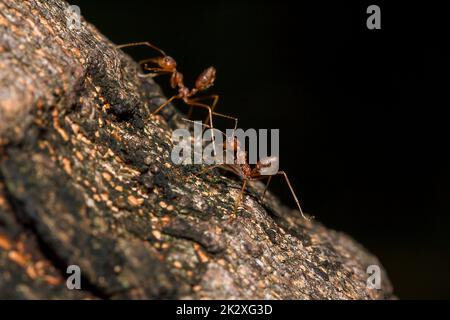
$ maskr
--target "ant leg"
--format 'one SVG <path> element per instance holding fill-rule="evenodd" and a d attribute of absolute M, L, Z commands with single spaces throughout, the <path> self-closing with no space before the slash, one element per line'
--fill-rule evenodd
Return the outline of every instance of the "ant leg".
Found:
<path fill-rule="evenodd" d="M 260 198 L 260 202 L 262 202 L 263 203 L 266 192 L 271 181 L 272 177 L 273 176 L 269 176 L 268 180 L 266 184 L 263 192 Z"/>
<path fill-rule="evenodd" d="M 152 71 L 156 73 L 172 73 L 172 72 L 162 68 L 147 67 L 145 66 L 142 68 L 147 71 Z"/>
<path fill-rule="evenodd" d="M 159 52 L 164 56 L 166 56 L 165 52 L 159 48 L 149 42 L 134 42 L 132 43 L 128 43 L 120 45 L 117 46 L 117 48 L 121 49 L 129 47 L 138 46 L 147 46 Z"/>
<path fill-rule="evenodd" d="M 236 216 L 237 211 L 240 204 L 244 195 L 245 190 L 247 183 L 247 179 L 243 179 L 243 183 L 242 186 L 241 191 L 237 200 L 236 200 L 233 212 L 233 216 Z"/>
<path fill-rule="evenodd" d="M 214 94 L 214 95 L 199 97 L 191 99 L 191 101 L 197 102 L 200 101 L 208 99 L 213 99 L 213 101 L 210 107 L 213 114 L 214 115 L 225 118 L 230 119 L 235 121 L 235 123 L 234 132 L 237 128 L 238 120 L 238 118 L 215 112 L 214 111 L 217 104 L 219 100 L 219 96 Z M 208 125 L 209 119 L 207 119 L 209 118 L 205 119 L 205 124 Z"/>
<path fill-rule="evenodd" d="M 284 171 L 280 171 L 276 174 L 281 175 L 283 175 L 284 176 L 290 190 L 295 201 L 302 216 L 305 220 L 310 221 L 311 219 L 305 216 L 302 209 L 300 205 L 300 203 L 292 187 L 287 175 Z M 313 216 L 312 218 L 314 218 Z"/>
<path fill-rule="evenodd" d="M 234 120 L 235 124 L 233 131 L 233 133 L 236 131 L 238 123 L 238 118 L 237 118 L 230 116 L 215 112 L 212 112 L 213 115 L 224 118 Z"/>
<path fill-rule="evenodd" d="M 137 42 L 133 43 L 130 43 L 119 45 L 118 44 L 117 48 L 121 49 L 129 47 L 138 46 L 147 46 L 159 52 L 161 55 L 166 56 L 166 53 L 162 50 L 154 45 L 148 42 Z M 150 59 L 145 59 L 138 62 L 139 66 L 140 65 L 150 62 L 155 63 L 157 63 L 157 58 L 148 58 Z M 156 69 L 151 71 L 155 71 L 164 72 L 164 71 L 168 72 L 167 70 L 160 68 L 153 68 Z M 152 75 L 139 75 L 142 77 L 154 77 L 159 74 L 153 75 L 155 74 L 150 74 Z M 148 68 L 143 68 L 150 71 L 150 68 L 146 69 Z"/>
<path fill-rule="evenodd" d="M 186 118 L 182 118 L 183 121 L 189 122 L 195 124 L 196 122 L 192 120 Z M 212 127 L 203 123 L 201 125 L 206 128 L 211 129 L 212 129 Z M 216 130 L 221 133 L 226 140 L 227 136 L 224 133 L 219 130 Z"/>
<path fill-rule="evenodd" d="M 212 113 L 211 109 L 208 105 L 192 101 L 193 100 L 189 100 L 185 103 L 191 107 L 195 106 L 203 108 L 205 108 L 208 110 L 210 125 L 211 123 L 211 129 L 214 129 L 212 117 Z M 214 130 L 212 130 L 212 132 L 211 137 L 213 141 L 215 141 L 214 132 Z M 218 154 L 216 153 L 215 142 L 213 145 L 213 149 L 214 155 Z"/>
<path fill-rule="evenodd" d="M 175 95 L 173 96 L 161 105 L 154 111 L 151 113 L 152 115 L 156 114 L 165 107 L 172 101 L 175 99 L 179 98 L 179 96 L 177 95 Z"/>

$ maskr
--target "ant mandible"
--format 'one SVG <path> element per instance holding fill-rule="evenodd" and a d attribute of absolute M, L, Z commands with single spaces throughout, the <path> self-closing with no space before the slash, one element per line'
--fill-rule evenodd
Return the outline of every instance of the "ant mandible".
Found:
<path fill-rule="evenodd" d="M 244 195 L 248 181 L 254 181 L 268 178 L 268 179 L 263 192 L 260 198 L 261 203 L 263 203 L 265 194 L 274 175 L 281 175 L 284 177 L 299 210 L 301 215 L 305 220 L 310 221 L 312 217 L 310 218 L 305 215 L 302 209 L 299 201 L 287 175 L 285 171 L 277 171 L 276 173 L 269 175 L 263 174 L 263 169 L 266 168 L 271 167 L 273 163 L 277 163 L 279 160 L 277 156 L 272 156 L 261 159 L 254 165 L 248 163 L 248 159 L 247 152 L 241 149 L 239 141 L 235 136 L 231 137 L 227 137 L 222 131 L 221 133 L 225 138 L 225 142 L 223 145 L 223 150 L 231 150 L 234 154 L 235 163 L 230 164 L 224 163 L 213 165 L 196 174 L 198 176 L 215 168 L 221 168 L 231 172 L 243 180 L 239 196 L 236 200 L 233 212 L 233 217 L 235 217 L 239 206 Z M 207 125 L 201 124 L 204 126 L 213 129 Z M 193 121 L 186 119 L 182 120 L 193 122 Z"/>
<path fill-rule="evenodd" d="M 152 73 L 143 75 L 145 77 L 149 76 L 153 77 L 162 74 L 171 74 L 170 83 L 172 88 L 174 89 L 178 88 L 178 94 L 174 95 L 152 112 L 153 115 L 159 112 L 171 102 L 176 99 L 181 99 L 190 107 L 189 116 L 192 110 L 192 107 L 197 107 L 209 110 L 208 111 L 208 117 L 206 123 L 209 123 L 214 128 L 212 115 L 234 120 L 235 122 L 235 130 L 237 127 L 237 118 L 215 112 L 214 111 L 219 99 L 219 95 L 211 95 L 203 97 L 191 98 L 195 95 L 200 92 L 204 91 L 213 86 L 216 76 L 216 69 L 212 66 L 209 67 L 202 72 L 196 79 L 194 88 L 190 89 L 186 87 L 183 81 L 183 74 L 177 70 L 177 63 L 175 59 L 168 55 L 162 50 L 149 42 L 136 42 L 134 43 L 129 43 L 117 46 L 121 49 L 134 46 L 147 46 L 159 52 L 162 55 L 160 56 L 139 61 L 139 65 L 143 65 L 144 70 L 153 72 Z M 211 106 L 198 102 L 207 99 L 213 99 Z M 158 66 L 156 67 L 149 67 L 147 63 L 152 63 Z"/>

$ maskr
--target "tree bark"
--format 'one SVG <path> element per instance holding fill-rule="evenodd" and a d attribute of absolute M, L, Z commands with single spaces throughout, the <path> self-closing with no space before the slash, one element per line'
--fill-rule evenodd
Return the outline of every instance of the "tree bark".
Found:
<path fill-rule="evenodd" d="M 79 31 L 67 27 L 67 3 L 59 0 L 0 1 L 0 298 L 151 298 L 272 299 L 384 299 L 393 297 L 391 284 L 378 260 L 345 234 L 328 229 L 316 220 L 309 222 L 302 219 L 297 211 L 288 209 L 270 194 L 263 205 L 257 200 L 262 184 L 252 183 L 235 220 L 229 221 L 241 182 L 217 169 L 201 177 L 193 176 L 199 169 L 194 166 L 176 166 L 171 161 L 171 130 L 179 126 L 180 114 L 171 106 L 158 116 L 151 117 L 149 112 L 165 101 L 160 89 L 151 78 L 140 78 L 138 65 L 83 19 Z M 82 275 L 82 290 L 69 290 L 66 286 L 68 265 L 79 265 Z M 366 268 L 370 265 L 381 266 L 381 289 L 368 289 Z"/>

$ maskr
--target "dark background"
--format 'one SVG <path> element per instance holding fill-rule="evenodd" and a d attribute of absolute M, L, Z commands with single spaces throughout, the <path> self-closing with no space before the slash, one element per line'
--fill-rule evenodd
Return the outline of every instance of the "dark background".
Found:
<path fill-rule="evenodd" d="M 176 58 L 189 85 L 206 66 L 213 65 L 219 70 L 216 85 L 211 91 L 220 95 L 219 112 L 237 116 L 241 128 L 280 128 L 281 168 L 288 172 L 306 210 L 327 226 L 348 233 L 379 257 L 393 282 L 396 294 L 401 298 L 450 298 L 450 252 L 449 248 L 450 214 L 450 167 L 446 154 L 448 146 L 448 87 L 446 61 L 442 47 L 449 37 L 443 30 L 447 20 L 443 8 L 431 3 L 398 2 L 394 5 L 378 1 L 353 3 L 340 1 L 317 2 L 197 1 L 69 1 L 80 6 L 83 16 L 116 44 L 138 41 L 151 41 Z M 366 7 L 375 3 L 381 7 L 381 30 L 367 30 L 366 25 Z M 285 202 L 294 205 L 286 186 L 280 182 L 271 187 Z M 138 59 L 153 55 L 152 51 L 143 48 L 126 51 Z M 217 122 L 218 128 L 232 127 L 230 123 Z M 167 78 L 159 77 L 158 83 L 167 83 Z M 173 94 L 165 85 L 167 95 Z"/>

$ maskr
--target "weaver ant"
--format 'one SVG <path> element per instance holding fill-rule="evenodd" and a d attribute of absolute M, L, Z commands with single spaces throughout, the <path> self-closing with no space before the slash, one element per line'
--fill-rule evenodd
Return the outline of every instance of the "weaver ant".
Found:
<path fill-rule="evenodd" d="M 213 165 L 196 174 L 198 176 L 215 168 L 221 168 L 233 173 L 243 180 L 239 197 L 236 199 L 233 214 L 234 218 L 244 195 L 248 181 L 254 181 L 268 178 L 268 180 L 260 199 L 261 204 L 264 200 L 264 197 L 271 181 L 274 175 L 280 175 L 284 176 L 286 182 L 296 203 L 301 215 L 305 220 L 309 221 L 312 219 L 305 215 L 288 177 L 284 171 L 277 171 L 276 173 L 268 175 L 264 174 L 264 169 L 271 167 L 273 163 L 276 163 L 280 160 L 275 156 L 271 156 L 261 159 L 255 164 L 249 164 L 247 152 L 241 149 L 239 141 L 235 136 L 231 137 L 227 137 L 224 133 L 220 131 L 225 138 L 225 142 L 223 146 L 224 151 L 229 150 L 233 152 L 235 161 L 231 164 L 223 163 Z M 193 122 L 192 120 L 182 119 L 186 121 Z M 202 124 L 204 126 L 213 129 L 212 127 Z"/>
<path fill-rule="evenodd" d="M 174 100 L 179 99 L 183 100 L 190 108 L 188 116 L 190 116 L 193 107 L 203 108 L 208 110 L 208 117 L 205 123 L 209 123 L 214 128 L 212 115 L 234 120 L 235 122 L 235 128 L 237 128 L 237 118 L 215 112 L 214 111 L 219 99 L 219 95 L 212 95 L 201 97 L 193 98 L 193 96 L 213 86 L 216 75 L 216 69 L 211 66 L 204 70 L 196 79 L 194 88 L 190 89 L 186 87 L 183 81 L 183 74 L 177 70 L 177 63 L 175 59 L 167 55 L 163 50 L 148 42 L 136 42 L 119 45 L 118 48 L 123 48 L 135 46 L 147 46 L 159 52 L 162 55 L 160 56 L 139 61 L 139 65 L 143 65 L 144 70 L 152 72 L 141 76 L 146 77 L 154 77 L 163 74 L 171 74 L 170 83 L 173 89 L 178 89 L 178 94 L 174 95 L 152 112 L 152 114 L 156 114 Z M 207 99 L 212 99 L 212 103 L 211 106 L 198 102 Z M 155 67 L 150 67 L 149 64 L 157 65 Z"/>

